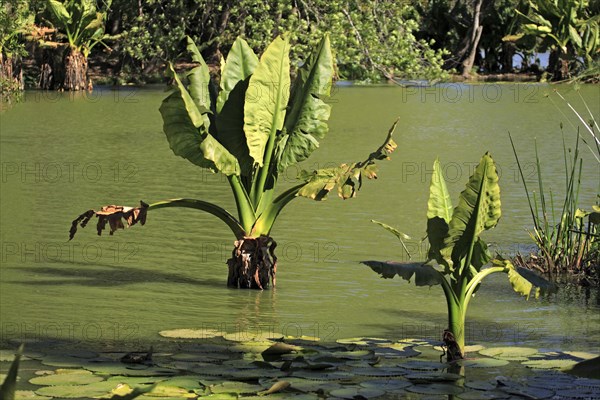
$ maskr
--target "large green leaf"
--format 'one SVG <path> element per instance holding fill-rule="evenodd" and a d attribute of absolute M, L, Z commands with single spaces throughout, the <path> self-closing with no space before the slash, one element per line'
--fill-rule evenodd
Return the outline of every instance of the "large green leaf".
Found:
<path fill-rule="evenodd" d="M 346 199 L 356 196 L 357 191 L 361 188 L 364 177 L 371 179 L 377 178 L 377 168 L 376 161 L 388 159 L 390 154 L 398 147 L 391 137 L 398 122 L 397 120 L 390 129 L 388 133 L 385 141 L 375 152 L 371 153 L 365 161 L 349 164 L 343 164 L 338 167 L 321 169 L 312 172 L 302 171 L 298 177 L 307 183 L 298 190 L 298 196 L 306 197 L 316 200 L 324 200 L 330 191 L 337 187 L 339 197 Z"/>
<path fill-rule="evenodd" d="M 439 217 L 443 219 L 447 223 L 449 223 L 452 217 L 453 212 L 451 199 L 443 175 L 439 160 L 435 159 L 433 166 L 433 172 L 430 185 L 430 193 L 428 203 L 427 218 L 429 219 Z"/>
<path fill-rule="evenodd" d="M 240 169 L 237 159 L 222 145 L 208 133 L 201 113 L 198 109 L 193 100 L 173 70 L 176 85 L 175 91 L 164 100 L 160 108 L 164 123 L 163 128 L 171 148 L 176 155 L 180 156 L 201 167 L 210 169 L 216 172 L 220 171 L 226 175 L 239 175 Z"/>
<path fill-rule="evenodd" d="M 258 63 L 258 58 L 243 39 L 237 38 L 228 54 L 227 60 L 222 70 L 221 81 L 221 90 L 217 99 L 217 114 L 216 121 L 218 134 L 217 139 L 239 160 L 241 171 L 241 175 L 250 176 L 252 172 L 253 160 L 250 156 L 244 129 L 244 103 L 250 77 Z"/>
<path fill-rule="evenodd" d="M 65 7 L 60 1 L 54 0 L 48 0 L 47 4 L 59 23 L 64 26 L 67 26 L 71 21 L 71 15 Z"/>
<path fill-rule="evenodd" d="M 371 267 L 372 270 L 381 275 L 382 278 L 390 279 L 395 277 L 397 275 L 409 282 L 414 276 L 415 286 L 431 286 L 441 284 L 441 282 L 444 278 L 441 273 L 430 265 L 421 263 L 408 263 L 373 261 L 362 261 L 361 263 Z"/>
<path fill-rule="evenodd" d="M 541 294 L 552 293 L 556 291 L 557 289 L 556 285 L 533 272 L 533 271 L 520 267 L 516 267 L 508 260 L 499 257 L 492 260 L 493 267 L 502 267 L 508 275 L 509 280 L 514 290 L 528 299 L 532 293 L 533 293 L 536 298 Z"/>
<path fill-rule="evenodd" d="M 190 70 L 186 75 L 189 81 L 189 93 L 198 110 L 211 110 L 211 102 L 209 89 L 210 81 L 210 74 L 209 69 L 192 39 L 188 35 L 187 40 L 187 49 L 192 57 L 192 61 L 199 64 L 199 65 Z M 210 120 L 207 113 L 203 113 L 203 122 L 207 129 L 210 125 Z"/>
<path fill-rule="evenodd" d="M 289 97 L 290 79 L 289 72 L 290 68 L 289 57 L 290 46 L 288 40 L 278 37 L 270 44 L 261 57 L 260 62 L 251 77 L 245 97 L 244 118 L 244 129 L 250 154 L 256 164 L 262 167 L 265 161 L 265 151 L 269 141 L 273 142 L 277 131 L 282 129 Z"/>
<path fill-rule="evenodd" d="M 430 245 L 428 255 L 428 260 L 435 260 L 440 264 L 445 264 L 440 250 L 444 247 L 444 241 L 447 236 L 449 228 L 447 224 L 451 221 L 453 211 L 450 197 L 438 158 L 433 163 L 433 172 L 430 185 L 427 216 L 427 234 Z"/>
<path fill-rule="evenodd" d="M 238 37 L 234 42 L 227 56 L 226 62 L 222 68 L 220 84 L 221 89 L 217 101 L 217 113 L 220 113 L 230 94 L 240 81 L 244 81 L 250 77 L 254 71 L 259 61 L 256 55 L 244 39 Z"/>
<path fill-rule="evenodd" d="M 331 107 L 322 100 L 329 96 L 334 72 L 333 59 L 330 48 L 329 37 L 326 35 L 298 72 L 297 77 L 292 88 L 289 109 L 284 124 L 284 129 L 277 144 L 277 170 L 282 171 L 289 166 L 307 159 L 319 144 L 318 140 L 324 137 L 328 131 L 327 120 L 329 119 Z"/>
<path fill-rule="evenodd" d="M 469 180 L 464 191 L 460 195 L 458 204 L 454 210 L 449 226 L 448 234 L 444 242 L 444 247 L 441 252 L 448 267 L 452 272 L 458 266 L 469 268 L 471 266 L 463 264 L 470 263 L 474 248 L 480 234 L 485 230 L 493 228 L 497 224 L 501 214 L 500 190 L 498 183 L 498 177 L 493 160 L 487 152 L 482 158 L 475 171 Z M 459 275 L 463 269 L 459 268 Z"/>

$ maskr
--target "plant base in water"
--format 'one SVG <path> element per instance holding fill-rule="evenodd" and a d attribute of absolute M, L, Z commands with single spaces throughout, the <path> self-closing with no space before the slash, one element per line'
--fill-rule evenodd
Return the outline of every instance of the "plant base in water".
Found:
<path fill-rule="evenodd" d="M 268 288 L 271 281 L 274 288 L 276 279 L 277 258 L 274 253 L 276 246 L 276 242 L 271 238 L 267 236 L 261 236 L 257 238 L 246 237 L 235 242 L 235 247 L 232 253 L 232 257 L 226 262 L 229 268 L 228 283 L 230 287 L 259 289 L 262 290 Z"/>
<path fill-rule="evenodd" d="M 76 91 L 81 90 L 91 90 L 91 83 L 87 79 L 88 63 L 86 57 L 78 50 L 72 49 L 67 52 L 64 60 L 65 72 L 63 87 L 64 90 Z"/>

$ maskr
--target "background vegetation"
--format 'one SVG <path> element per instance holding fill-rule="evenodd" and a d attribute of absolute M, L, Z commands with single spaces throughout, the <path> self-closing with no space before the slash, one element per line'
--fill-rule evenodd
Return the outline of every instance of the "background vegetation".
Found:
<path fill-rule="evenodd" d="M 386 0 L 243 0 L 235 1 L 197 0 L 5 0 L 0 10 L 1 79 L 3 92 L 23 86 L 22 67 L 29 87 L 79 89 L 89 86 L 80 79 L 72 84 L 64 80 L 75 52 L 82 69 L 88 67 L 88 55 L 91 76 L 109 78 L 105 83 L 137 83 L 160 80 L 166 62 L 175 60 L 184 47 L 180 40 L 186 35 L 202 45 L 201 54 L 216 71 L 222 54 L 226 54 L 237 36 L 242 35 L 256 52 L 262 52 L 270 41 L 280 33 L 287 32 L 294 51 L 291 55 L 293 65 L 302 64 L 301 55 L 315 46 L 322 33 L 329 32 L 336 58 L 339 79 L 367 81 L 421 79 L 435 80 L 448 79 L 448 73 L 457 73 L 469 78 L 474 73 L 516 73 L 512 60 L 516 54 L 522 57 L 525 72 L 541 73 L 538 65 L 531 65 L 532 55 L 539 51 L 551 54 L 548 78 L 559 80 L 598 70 L 600 43 L 600 0 L 416 0 L 401 2 Z M 85 71 L 69 71 L 74 76 Z"/>

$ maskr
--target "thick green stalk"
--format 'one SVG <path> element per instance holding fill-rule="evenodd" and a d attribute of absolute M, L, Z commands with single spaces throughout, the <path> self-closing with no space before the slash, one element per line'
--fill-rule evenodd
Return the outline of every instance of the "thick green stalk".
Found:
<path fill-rule="evenodd" d="M 148 210 L 158 209 L 172 207 L 192 208 L 207 212 L 221 219 L 233 232 L 237 239 L 240 239 L 246 236 L 246 232 L 237 220 L 228 212 L 224 209 L 214 204 L 200 200 L 180 198 L 181 199 L 173 199 L 157 202 L 149 205 Z"/>
<path fill-rule="evenodd" d="M 448 318 L 448 328 L 452 333 L 462 353 L 464 353 L 465 322 L 464 315 L 461 308 L 462 299 L 458 297 L 452 287 L 441 273 L 441 285 L 444 291 L 447 304 Z"/>
<path fill-rule="evenodd" d="M 228 176 L 228 180 L 232 189 L 236 203 L 238 214 L 242 227 L 247 233 L 251 230 L 256 218 L 253 206 L 247 193 L 240 180 L 239 176 L 235 175 Z"/>

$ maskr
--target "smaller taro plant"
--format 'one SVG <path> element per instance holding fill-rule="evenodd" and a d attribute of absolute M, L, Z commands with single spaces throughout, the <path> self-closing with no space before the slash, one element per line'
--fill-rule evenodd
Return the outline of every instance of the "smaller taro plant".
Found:
<path fill-rule="evenodd" d="M 274 251 L 277 244 L 269 234 L 280 213 L 292 200 L 301 197 L 323 201 L 331 191 L 336 191 L 339 197 L 346 199 L 354 197 L 365 179 L 377 178 L 377 160 L 385 160 L 397 147 L 391 137 L 396 123 L 390 129 L 383 144 L 362 161 L 314 171 L 301 171 L 296 184 L 276 194 L 278 178 L 288 167 L 306 160 L 319 146 L 319 141 L 327 134 L 330 106 L 324 101 L 329 97 L 334 71 L 334 61 L 328 36 L 324 36 L 311 55 L 307 56 L 293 83 L 290 78 L 290 44 L 286 37 L 276 37 L 259 59 L 243 38 L 236 39 L 222 67 L 220 83 L 211 82 L 208 67 L 192 40 L 187 38 L 187 50 L 196 65 L 181 79 L 171 64 L 169 69 L 174 81 L 173 90 L 163 101 L 160 110 L 164 123 L 163 129 L 173 152 L 199 167 L 225 174 L 237 206 L 237 217 L 216 204 L 198 199 L 172 199 L 149 204 L 142 202 L 140 207 L 106 206 L 99 211 L 89 210 L 73 221 L 70 233 L 71 240 L 79 227 L 83 227 L 96 215 L 98 235 L 109 224 L 111 233 L 125 225 L 145 224 L 147 212 L 169 207 L 193 208 L 214 215 L 228 226 L 236 238 L 231 258 L 227 262 L 229 268 L 228 285 L 232 287 L 262 289 L 275 284 L 277 261 Z"/>
<path fill-rule="evenodd" d="M 482 158 L 459 198 L 458 205 L 453 209 L 438 159 L 434 162 L 427 213 L 427 236 L 429 243 L 427 261 L 406 263 L 374 261 L 362 261 L 384 278 L 392 278 L 396 275 L 409 281 L 413 276 L 417 286 L 441 285 L 447 301 L 448 319 L 448 327 L 444 332 L 443 338 L 447 348 L 448 362 L 463 358 L 465 342 L 465 320 L 469 303 L 479 288 L 483 279 L 492 273 L 505 272 L 514 290 L 528 298 L 533 293 L 537 298 L 541 293 L 553 291 L 555 286 L 527 269 L 514 266 L 511 262 L 500 257 L 491 260 L 487 245 L 480 236 L 483 232 L 497 226 L 501 213 L 500 191 L 496 168 L 492 158 L 487 152 Z M 400 232 L 384 224 L 379 224 L 400 238 L 403 236 Z M 492 266 L 484 268 L 491 261 Z"/>

